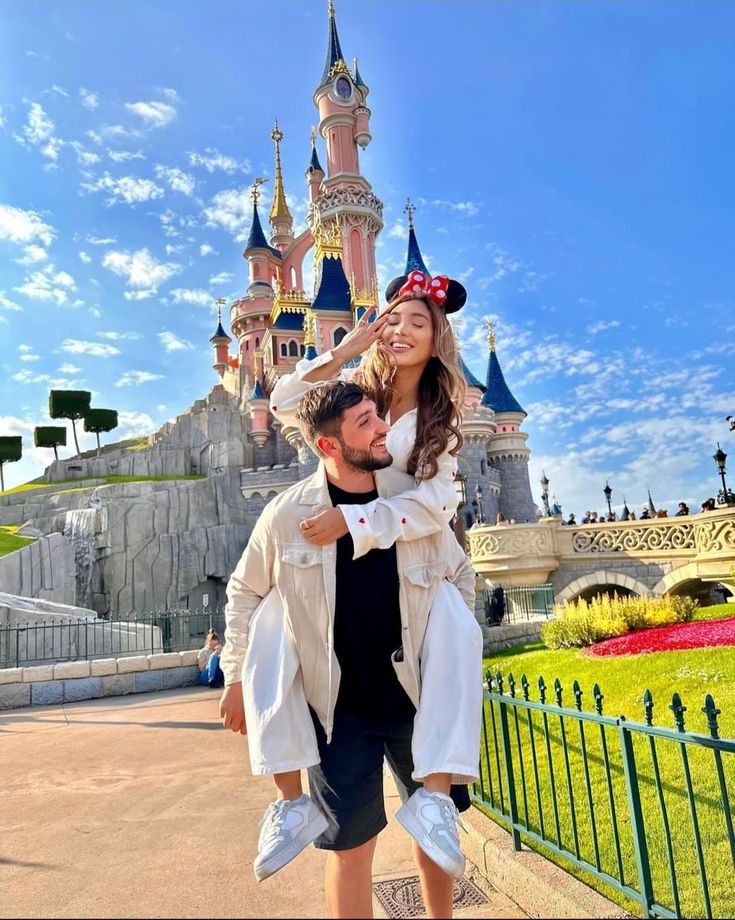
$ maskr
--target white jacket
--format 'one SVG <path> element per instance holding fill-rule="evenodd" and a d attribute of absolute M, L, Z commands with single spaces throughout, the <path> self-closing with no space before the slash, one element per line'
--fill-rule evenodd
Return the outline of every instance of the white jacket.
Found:
<path fill-rule="evenodd" d="M 229 582 L 227 590 L 226 621 L 226 643 L 220 660 L 227 686 L 239 680 L 247 646 L 250 619 L 264 596 L 276 585 L 283 600 L 288 628 L 292 631 L 301 664 L 306 699 L 318 716 L 330 740 L 341 672 L 334 650 L 334 626 L 336 579 L 336 544 L 318 547 L 305 540 L 298 525 L 319 506 L 331 505 L 325 469 L 322 463 L 316 473 L 286 490 L 266 505 L 255 526 L 247 546 Z M 450 579 L 460 591 L 468 607 L 467 616 L 474 619 L 474 575 L 468 558 L 446 525 L 438 532 L 415 540 L 396 542 L 402 629 L 403 661 L 393 661 L 399 681 L 413 702 L 418 707 L 420 688 L 419 656 L 435 592 L 442 579 Z"/>

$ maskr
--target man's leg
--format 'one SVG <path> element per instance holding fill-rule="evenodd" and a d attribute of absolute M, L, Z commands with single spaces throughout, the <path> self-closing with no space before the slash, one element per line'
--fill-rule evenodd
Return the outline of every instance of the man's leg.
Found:
<path fill-rule="evenodd" d="M 363 844 L 350 850 L 329 851 L 326 862 L 325 879 L 325 890 L 328 913 L 330 918 L 373 918 L 372 895 L 372 866 L 377 836 Z"/>
<path fill-rule="evenodd" d="M 432 918 L 451 918 L 453 907 L 453 878 L 446 873 L 430 858 L 425 854 L 416 841 L 412 841 L 413 852 L 419 875 L 423 899 L 427 917 Z"/>

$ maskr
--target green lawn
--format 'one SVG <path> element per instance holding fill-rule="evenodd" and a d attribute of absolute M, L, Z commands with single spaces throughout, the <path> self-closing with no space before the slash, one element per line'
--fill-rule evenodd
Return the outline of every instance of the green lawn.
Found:
<path fill-rule="evenodd" d="M 200 474 L 191 474 L 176 476 L 123 476 L 113 475 L 102 477 L 95 477 L 93 481 L 101 480 L 106 484 L 128 483 L 152 481 L 191 480 L 203 479 L 207 477 Z M 2 491 L 0 495 L 8 495 L 28 491 L 49 488 L 67 484 L 75 484 L 75 490 L 91 487 L 84 485 L 85 479 L 68 479 L 54 482 L 30 482 Z"/>
<path fill-rule="evenodd" d="M 23 547 L 34 541 L 32 538 L 17 535 L 18 526 L 0 526 L 0 557 Z"/>
<path fill-rule="evenodd" d="M 514 709 L 509 714 L 515 780 L 520 816 L 533 831 L 554 842 L 559 838 L 563 847 L 595 865 L 592 810 L 601 870 L 619 877 L 619 867 L 614 826 L 618 831 L 618 843 L 624 878 L 636 889 L 638 885 L 618 730 L 611 726 L 604 729 L 610 773 L 609 789 L 600 725 L 584 722 L 584 740 L 577 720 L 549 714 L 544 725 L 543 713 L 526 710 Z M 677 691 L 686 707 L 686 730 L 709 735 L 702 708 L 705 694 L 711 693 L 720 710 L 720 737 L 735 738 L 735 647 L 668 652 L 599 660 L 577 650 L 550 651 L 540 644 L 513 649 L 491 656 L 484 664 L 492 670 L 515 675 L 518 695 L 523 673 L 529 678 L 531 700 L 539 700 L 538 677 L 543 676 L 547 686 L 547 701 L 555 705 L 554 678 L 561 679 L 564 706 L 573 707 L 572 681 L 578 680 L 583 692 L 583 710 L 593 710 L 592 686 L 600 684 L 606 714 L 643 723 L 643 692 L 649 688 L 654 698 L 654 724 L 674 728 L 670 707 L 672 692 Z M 713 751 L 689 746 L 687 750 L 705 859 L 713 916 L 735 916 L 735 874 Z M 680 744 L 659 737 L 655 742 L 663 798 L 672 835 L 679 898 L 683 917 L 705 916 Z M 652 861 L 655 898 L 671 909 L 673 904 L 663 820 L 649 737 L 634 736 L 634 748 L 648 846 Z M 485 797 L 499 807 L 503 765 L 502 749 L 496 758 L 493 725 L 500 732 L 499 706 L 486 704 L 487 743 L 485 747 L 483 778 Z M 723 772 L 731 800 L 735 802 L 735 753 L 722 755 Z M 632 903 L 580 869 L 573 872 L 629 909 Z M 700 610 L 698 620 L 735 614 L 734 604 Z M 590 777 L 590 789 L 587 793 L 583 744 Z M 535 748 L 537 773 L 534 768 L 531 738 Z M 562 731 L 566 738 L 567 768 Z M 611 798 L 617 815 L 613 822 Z M 570 864 L 554 859 L 569 870 Z"/>

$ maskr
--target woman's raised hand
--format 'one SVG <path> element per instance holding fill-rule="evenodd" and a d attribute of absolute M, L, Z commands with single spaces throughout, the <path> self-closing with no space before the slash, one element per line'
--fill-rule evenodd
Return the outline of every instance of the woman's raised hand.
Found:
<path fill-rule="evenodd" d="M 346 334 L 338 346 L 332 349 L 332 354 L 343 363 L 362 354 L 379 338 L 391 311 L 386 310 L 371 323 L 369 319 L 372 314 L 378 311 L 376 306 L 370 310 L 366 311 L 351 331 Z"/>

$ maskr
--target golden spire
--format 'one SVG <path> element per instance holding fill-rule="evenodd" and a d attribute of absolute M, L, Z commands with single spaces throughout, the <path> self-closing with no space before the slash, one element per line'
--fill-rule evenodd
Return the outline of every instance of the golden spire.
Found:
<path fill-rule="evenodd" d="M 222 306 L 225 305 L 227 301 L 223 298 L 219 297 L 221 298 L 217 298 L 216 303 L 218 307 L 218 321 L 221 325 L 222 313 Z"/>
<path fill-rule="evenodd" d="M 328 13 L 330 18 L 333 18 L 335 14 L 334 1 L 335 0 L 328 0 Z"/>
<path fill-rule="evenodd" d="M 268 180 L 262 177 L 256 177 L 253 182 L 250 194 L 254 205 L 257 205 L 259 199 L 261 194 L 260 190 L 260 186 Z"/>
<path fill-rule="evenodd" d="M 270 214 L 271 225 L 277 220 L 285 220 L 292 223 L 292 218 L 287 205 L 283 184 L 280 154 L 280 143 L 283 138 L 283 133 L 280 129 L 276 119 L 274 128 L 270 135 L 275 144 L 275 187 L 272 207 Z"/>
<path fill-rule="evenodd" d="M 495 352 L 496 346 L 496 339 L 495 334 L 496 324 L 494 320 L 488 317 L 486 320 L 486 326 L 488 334 L 488 342 L 489 348 L 491 352 Z"/>
<path fill-rule="evenodd" d="M 312 310 L 308 309 L 305 314 L 303 326 L 304 332 L 304 347 L 316 346 L 315 337 L 314 320 L 315 318 Z"/>
<path fill-rule="evenodd" d="M 404 210 L 408 216 L 408 225 L 409 229 L 414 229 L 413 220 L 413 214 L 416 209 L 414 205 L 411 203 L 410 198 L 407 198 L 407 202 Z"/>

